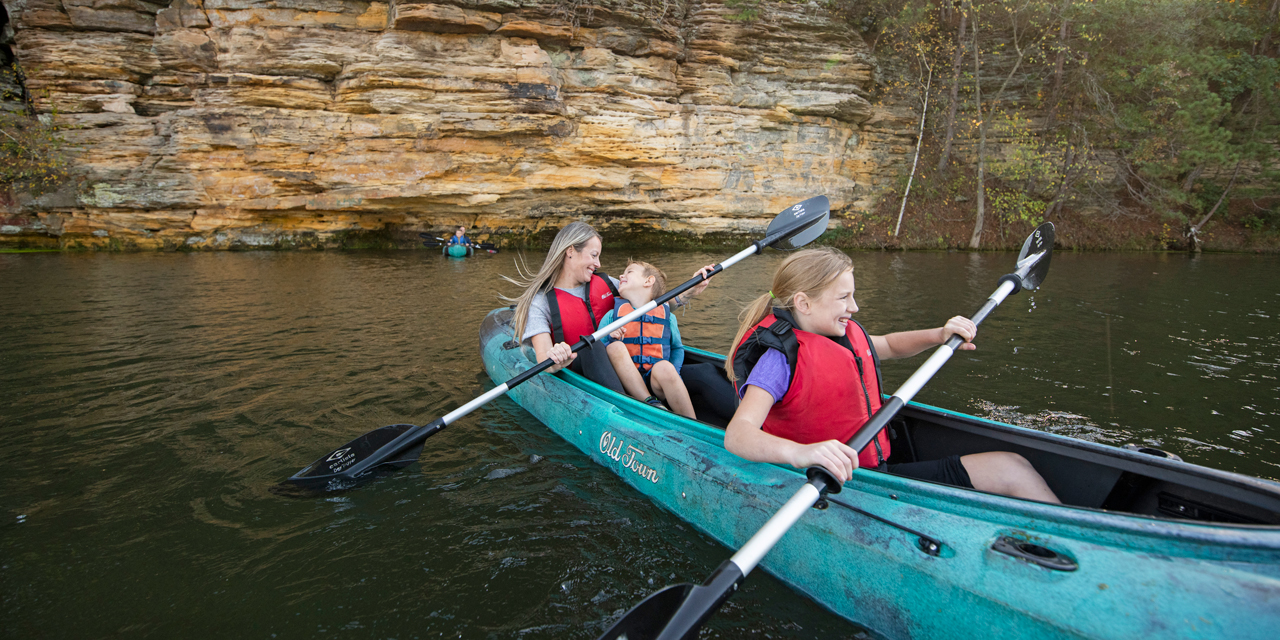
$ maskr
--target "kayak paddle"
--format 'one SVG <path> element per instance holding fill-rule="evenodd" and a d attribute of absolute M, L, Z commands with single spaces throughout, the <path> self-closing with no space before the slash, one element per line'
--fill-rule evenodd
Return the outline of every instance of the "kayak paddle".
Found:
<path fill-rule="evenodd" d="M 815 467 L 807 470 L 808 482 L 796 493 L 729 559 L 722 563 L 702 585 L 682 584 L 669 587 L 654 593 L 623 615 L 599 640 L 695 640 L 702 626 L 739 587 L 746 577 L 782 537 L 808 510 L 830 493 L 839 493 L 842 485 L 824 469 Z M 1000 285 L 973 317 L 976 326 L 1010 295 L 1024 288 L 1037 289 L 1048 271 L 1054 239 L 1054 226 L 1047 222 L 1038 227 L 1025 241 L 1018 258 L 1015 271 L 1000 278 Z M 846 444 L 860 452 L 875 436 L 945 363 L 964 340 L 954 333 L 894 394 Z"/>
<path fill-rule="evenodd" d="M 467 414 L 553 366 L 553 360 L 547 359 L 427 425 L 397 424 L 373 430 L 351 441 L 312 463 L 275 488 L 277 493 L 290 494 L 347 489 L 384 471 L 392 471 L 417 461 L 424 440 Z M 665 303 L 736 263 L 771 246 L 786 250 L 798 248 L 812 241 L 825 231 L 830 217 L 829 200 L 824 196 L 817 196 L 788 208 L 776 216 L 767 229 L 765 237 L 713 268 L 706 276 L 696 276 L 637 309 L 578 341 L 571 349 L 575 353 L 660 305 Z"/>
<path fill-rule="evenodd" d="M 419 233 L 420 238 L 423 240 L 422 244 L 427 247 L 439 247 L 444 246 L 448 242 L 443 238 L 430 235 L 426 233 Z M 489 243 L 470 243 L 467 245 L 477 249 L 484 250 L 490 253 L 499 253 L 496 245 Z"/>

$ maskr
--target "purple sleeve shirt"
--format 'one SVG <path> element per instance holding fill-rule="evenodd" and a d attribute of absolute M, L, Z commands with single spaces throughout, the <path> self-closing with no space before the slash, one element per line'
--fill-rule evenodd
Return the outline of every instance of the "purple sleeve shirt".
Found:
<path fill-rule="evenodd" d="M 781 400 L 789 388 L 790 378 L 790 370 L 783 353 L 775 349 L 770 348 L 759 360 L 748 376 L 746 382 L 740 386 L 739 396 L 745 395 L 746 386 L 751 385 L 757 386 L 771 395 L 775 403 Z"/>

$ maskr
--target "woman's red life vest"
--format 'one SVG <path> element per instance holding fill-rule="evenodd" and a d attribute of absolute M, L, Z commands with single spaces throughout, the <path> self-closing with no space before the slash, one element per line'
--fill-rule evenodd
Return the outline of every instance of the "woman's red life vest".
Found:
<path fill-rule="evenodd" d="M 553 343 L 566 342 L 572 344 L 577 342 L 580 337 L 594 333 L 598 327 L 599 320 L 606 313 L 614 308 L 614 299 L 617 294 L 616 288 L 607 275 L 597 271 L 593 276 L 588 287 L 589 305 L 576 295 L 554 287 L 546 293 L 550 314 Z"/>
<path fill-rule="evenodd" d="M 804 444 L 810 444 L 834 439 L 847 443 L 881 406 L 881 382 L 877 357 L 866 330 L 853 320 L 848 323 L 845 336 L 834 338 L 799 330 L 786 310 L 775 309 L 773 313 L 752 328 L 740 344 L 734 358 L 735 374 L 739 385 L 744 384 L 749 372 L 768 348 L 775 348 L 783 353 L 791 370 L 790 386 L 781 399 L 773 405 L 763 424 L 764 432 Z M 875 468 L 890 457 L 890 446 L 886 432 L 882 430 L 867 448 L 859 453 L 859 467 Z"/>
<path fill-rule="evenodd" d="M 641 372 L 648 372 L 658 361 L 671 359 L 672 335 L 667 307 L 664 303 L 637 319 L 623 326 L 626 330 L 625 336 L 621 341 L 626 347 L 633 361 Z M 618 298 L 615 309 L 615 317 L 620 318 L 630 313 L 635 309 L 631 302 Z"/>

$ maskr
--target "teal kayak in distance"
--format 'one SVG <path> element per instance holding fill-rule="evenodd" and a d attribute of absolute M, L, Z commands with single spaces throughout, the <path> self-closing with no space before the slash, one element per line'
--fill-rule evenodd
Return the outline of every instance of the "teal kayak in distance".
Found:
<path fill-rule="evenodd" d="M 765 557 L 761 566 L 786 584 L 847 619 L 890 639 L 925 638 L 1207 638 L 1272 640 L 1280 636 L 1280 483 L 1196 466 L 1155 451 L 1111 447 L 912 403 L 891 423 L 893 463 L 994 450 L 1014 451 L 1031 460 L 1066 505 L 1043 504 L 859 469 L 826 509 L 808 512 Z M 743 460 L 723 449 L 723 429 L 619 395 L 566 370 L 533 378 L 508 394 L 541 422 L 655 502 L 731 549 L 739 548 L 806 480 L 799 469 Z M 491 311 L 479 331 L 483 363 L 495 383 L 535 366 L 530 349 L 513 342 L 510 309 Z M 687 347 L 686 362 L 724 362 L 718 355 Z"/>
<path fill-rule="evenodd" d="M 444 253 L 451 257 L 467 257 L 473 255 L 473 248 L 467 245 L 459 244 L 452 244 L 444 246 Z"/>

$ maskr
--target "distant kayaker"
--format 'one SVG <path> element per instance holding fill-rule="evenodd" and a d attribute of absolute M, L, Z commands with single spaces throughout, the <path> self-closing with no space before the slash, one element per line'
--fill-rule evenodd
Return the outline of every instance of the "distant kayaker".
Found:
<path fill-rule="evenodd" d="M 880 358 L 906 358 L 943 343 L 954 333 L 965 340 L 960 349 L 972 350 L 977 327 L 971 320 L 957 315 L 938 328 L 871 336 L 850 316 L 857 311 L 852 261 L 843 253 L 830 248 L 799 251 L 784 261 L 775 274 L 770 291 L 747 306 L 725 368 L 736 384 L 742 400 L 726 431 L 726 449 L 748 460 L 789 464 L 799 469 L 822 465 L 842 482 L 851 478 L 853 470 L 861 466 L 909 477 L 1046 502 L 1060 502 L 1028 460 L 1012 452 L 991 452 L 888 465 L 890 440 L 884 430 L 860 453 L 844 444 L 881 406 Z"/>
<path fill-rule="evenodd" d="M 514 303 L 515 335 L 532 346 L 539 361 L 550 358 L 557 364 L 547 371 L 555 372 L 567 365 L 588 378 L 621 394 L 626 394 L 604 348 L 588 348 L 573 354 L 572 345 L 582 336 L 594 333 L 606 313 L 613 310 L 618 280 L 599 272 L 602 243 L 599 233 L 585 222 L 571 222 L 557 234 L 540 269 L 533 275 L 521 273 L 519 278 L 503 278 L 525 289 L 516 299 L 503 298 Z M 699 293 L 708 284 L 704 281 L 675 299 L 678 306 Z M 704 276 L 714 267 L 709 265 L 698 272 Z"/>
<path fill-rule="evenodd" d="M 451 245 L 458 244 L 469 246 L 473 244 L 469 238 L 465 235 L 466 231 L 466 226 L 457 226 L 453 235 L 449 239 L 447 244 Z"/>
<path fill-rule="evenodd" d="M 697 419 L 688 390 L 679 374 L 685 356 L 676 316 L 665 303 L 603 338 L 611 362 L 623 386 L 631 397 L 659 406 L 664 402 L 676 413 L 691 419 Z M 648 303 L 666 291 L 666 275 L 651 263 L 632 261 L 625 269 L 617 286 L 619 295 L 615 300 L 615 308 L 606 313 L 599 324 L 604 325 Z"/>

